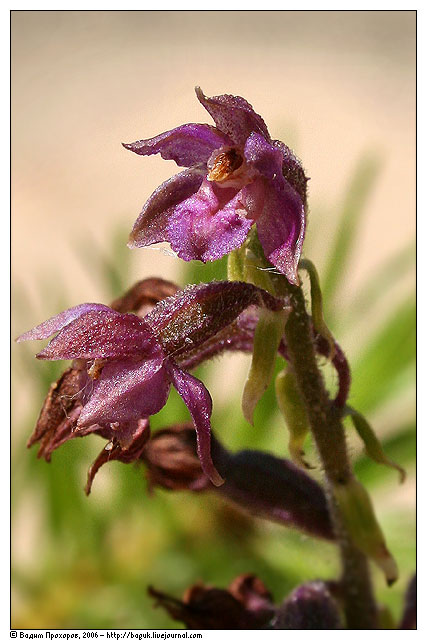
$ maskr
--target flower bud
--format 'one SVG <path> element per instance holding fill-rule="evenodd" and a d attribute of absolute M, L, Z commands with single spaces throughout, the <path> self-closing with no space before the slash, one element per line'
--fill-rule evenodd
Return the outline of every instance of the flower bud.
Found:
<path fill-rule="evenodd" d="M 156 605 L 160 605 L 166 609 L 171 617 L 184 623 L 188 629 L 222 630 L 227 629 L 267 629 L 275 613 L 275 608 L 272 602 L 271 596 L 261 581 L 255 576 L 248 574 L 244 574 L 233 581 L 227 590 L 197 584 L 191 587 L 184 593 L 182 601 L 149 587 L 148 592 L 156 601 Z"/>
<path fill-rule="evenodd" d="M 342 629 L 341 615 L 336 602 L 332 597 L 324 582 L 318 581 L 312 581 L 304 584 L 296 588 L 286 599 L 279 609 L 275 622 L 273 624 L 274 629 L 289 630 L 335 630 Z"/>
<path fill-rule="evenodd" d="M 202 470 L 196 450 L 196 435 L 192 424 L 182 424 L 155 432 L 142 453 L 141 459 L 145 462 L 147 469 L 147 475 L 150 486 L 159 486 L 172 490 L 184 490 L 199 491 L 208 489 L 210 485 L 209 480 Z"/>
<path fill-rule="evenodd" d="M 399 629 L 416 629 L 417 619 L 417 578 L 415 574 L 410 581 L 408 585 L 407 590 L 405 596 L 405 603 L 402 618 Z"/>
<path fill-rule="evenodd" d="M 209 490 L 230 501 L 235 505 L 254 515 L 288 526 L 292 526 L 302 530 L 309 534 L 332 540 L 334 535 L 325 495 L 321 486 L 307 474 L 290 462 L 262 452 L 247 450 L 234 454 L 227 451 L 212 435 L 212 458 L 217 469 L 226 482 L 219 487 L 215 487 L 204 479 L 197 457 L 195 431 L 190 423 L 171 427 L 157 432 L 147 444 L 141 455 L 148 468 L 148 477 L 152 486 L 158 485 L 169 489 L 178 490 L 185 489 L 194 491 Z"/>
<path fill-rule="evenodd" d="M 145 316 L 154 307 L 157 302 L 175 294 L 180 288 L 173 283 L 159 278 L 148 278 L 138 282 L 133 286 L 122 296 L 113 301 L 110 306 L 115 310 L 121 313 L 125 313 L 132 312 L 141 317 Z"/>

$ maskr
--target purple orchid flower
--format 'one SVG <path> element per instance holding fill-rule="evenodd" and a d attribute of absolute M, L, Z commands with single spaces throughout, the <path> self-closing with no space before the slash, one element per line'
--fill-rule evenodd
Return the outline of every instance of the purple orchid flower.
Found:
<path fill-rule="evenodd" d="M 165 159 L 172 159 L 179 165 L 187 168 L 158 187 L 145 204 L 132 230 L 129 244 L 131 248 L 142 247 L 167 240 L 178 256 L 187 261 L 197 259 L 204 262 L 216 260 L 242 245 L 252 225 L 256 223 L 260 241 L 268 260 L 294 284 L 298 284 L 297 268 L 304 238 L 305 227 L 306 179 L 301 165 L 290 149 L 280 141 L 272 140 L 263 120 L 245 99 L 237 96 L 223 95 L 208 99 L 198 86 L 196 92 L 198 99 L 215 121 L 215 127 L 205 124 L 186 124 L 152 138 L 123 145 L 128 149 L 140 155 L 160 154 Z"/>
<path fill-rule="evenodd" d="M 276 311 L 283 308 L 284 301 L 275 298 L 255 286 L 240 282 L 216 282 L 189 287 L 160 302 L 143 319 L 131 313 L 121 313 L 102 304 L 86 303 L 64 311 L 19 337 L 18 341 L 44 339 L 58 333 L 36 357 L 48 360 L 83 360 L 82 368 L 73 375 L 73 390 L 77 384 L 81 402 L 77 408 L 76 428 L 86 434 L 92 431 L 109 433 L 115 429 L 130 446 L 146 442 L 147 427 L 141 421 L 158 412 L 166 404 L 171 384 L 175 386 L 190 411 L 197 434 L 197 448 L 203 470 L 215 485 L 224 482 L 212 463 L 210 448 L 210 418 L 212 411 L 212 400 L 205 386 L 187 371 L 184 364 L 179 364 L 187 352 L 192 353 L 234 321 L 248 307 L 255 305 Z M 141 440 L 134 435 L 141 431 Z"/>

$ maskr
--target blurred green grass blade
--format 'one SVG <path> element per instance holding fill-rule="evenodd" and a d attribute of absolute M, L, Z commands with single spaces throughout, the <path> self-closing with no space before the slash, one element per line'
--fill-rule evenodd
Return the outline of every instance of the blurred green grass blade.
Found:
<path fill-rule="evenodd" d="M 353 323 L 355 319 L 366 313 L 367 309 L 371 310 L 380 297 L 385 294 L 402 278 L 409 273 L 414 266 L 416 246 L 412 243 L 398 251 L 384 262 L 377 270 L 374 278 L 370 275 L 354 296 L 352 301 L 345 311 L 344 322 L 349 323 Z"/>
<path fill-rule="evenodd" d="M 406 370 L 415 363 L 415 300 L 411 297 L 391 313 L 387 321 L 374 336 L 353 366 L 352 371 L 351 402 L 356 409 L 363 412 L 368 412 L 374 410 L 393 394 L 395 394 Z"/>
<path fill-rule="evenodd" d="M 355 245 L 357 231 L 360 225 L 366 202 L 369 198 L 379 173 L 380 163 L 377 157 L 366 154 L 361 157 L 347 191 L 335 236 L 328 251 L 329 258 L 324 271 L 325 275 L 323 279 L 323 292 L 326 304 L 330 305 L 345 275 L 351 255 Z"/>

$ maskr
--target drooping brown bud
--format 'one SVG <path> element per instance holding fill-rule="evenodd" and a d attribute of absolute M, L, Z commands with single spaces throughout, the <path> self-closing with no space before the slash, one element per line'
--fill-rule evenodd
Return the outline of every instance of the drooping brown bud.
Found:
<path fill-rule="evenodd" d="M 146 463 L 148 479 L 151 486 L 160 486 L 167 489 L 176 490 L 182 490 L 186 489 L 196 491 L 207 489 L 211 486 L 209 479 L 202 470 L 196 450 L 196 434 L 192 423 L 187 423 L 158 431 L 154 434 L 142 453 L 141 459 Z"/>
<path fill-rule="evenodd" d="M 180 288 L 178 285 L 160 278 L 148 278 L 138 282 L 132 287 L 122 296 L 113 301 L 110 306 L 115 310 L 122 313 L 134 312 L 140 317 L 145 316 L 154 307 L 157 302 L 175 294 Z"/>
<path fill-rule="evenodd" d="M 235 506 L 253 515 L 300 529 L 309 534 L 333 540 L 334 535 L 324 492 L 320 485 L 307 474 L 291 462 L 263 452 L 249 450 L 231 453 L 212 435 L 211 442 L 212 458 L 216 467 L 226 481 L 219 487 L 214 487 L 203 474 L 197 457 L 195 432 L 192 423 L 186 423 L 158 431 L 147 444 L 140 458 L 147 464 L 149 481 L 152 487 L 157 485 L 168 489 L 198 491 L 209 490 L 231 502 Z"/>

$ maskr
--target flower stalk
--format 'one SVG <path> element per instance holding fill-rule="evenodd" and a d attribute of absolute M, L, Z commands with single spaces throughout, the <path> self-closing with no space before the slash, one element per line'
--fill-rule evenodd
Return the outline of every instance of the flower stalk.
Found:
<path fill-rule="evenodd" d="M 288 296 L 292 309 L 285 328 L 285 334 L 289 357 L 301 397 L 305 405 L 309 422 L 326 477 L 327 491 L 331 513 L 341 554 L 344 601 L 345 612 L 349 629 L 376 629 L 376 607 L 371 584 L 367 558 L 355 545 L 345 525 L 337 503 L 332 494 L 334 486 L 344 486 L 350 484 L 353 477 L 347 453 L 344 431 L 341 421 L 341 412 L 332 406 L 325 387 L 321 373 L 317 365 L 309 317 L 306 310 L 304 296 L 301 287 L 292 285 L 284 278 L 279 279 L 276 286 L 280 286 L 282 295 Z"/>

